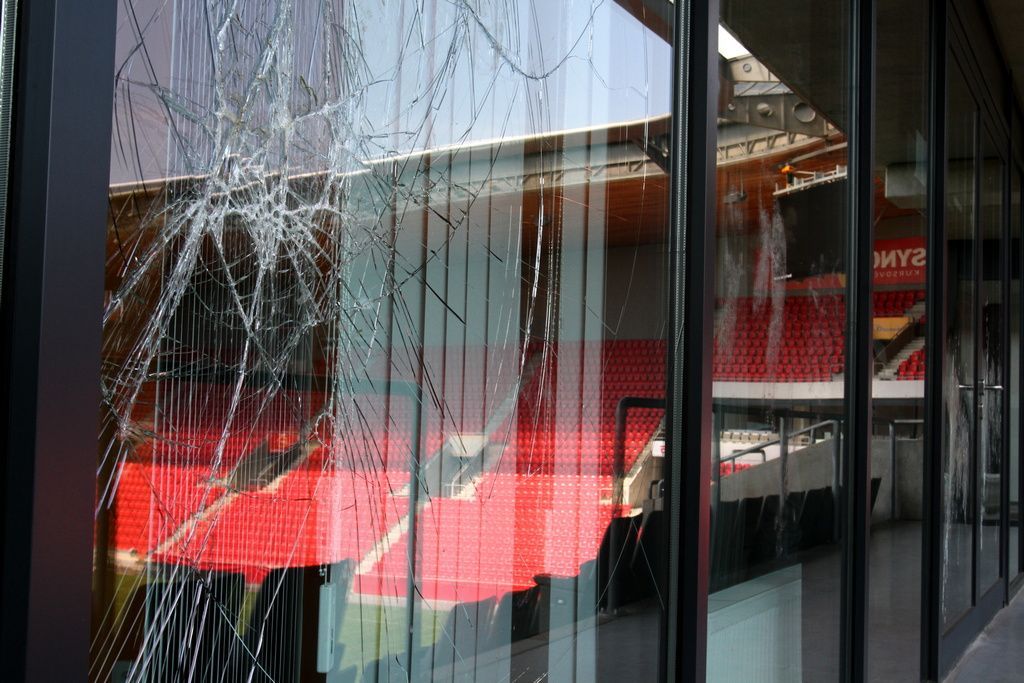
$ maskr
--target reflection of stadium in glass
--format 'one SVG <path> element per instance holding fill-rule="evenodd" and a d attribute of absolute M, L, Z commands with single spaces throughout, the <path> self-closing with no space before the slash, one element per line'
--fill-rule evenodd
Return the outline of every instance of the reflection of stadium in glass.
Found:
<path fill-rule="evenodd" d="M 722 22 L 744 48 L 722 61 L 724 100 L 718 125 L 716 267 L 713 379 L 711 576 L 707 659 L 710 680 L 824 679 L 840 676 L 842 579 L 845 434 L 850 397 L 847 312 L 850 215 L 848 80 L 844 62 L 848 9 L 838 1 L 829 17 L 795 7 L 787 10 L 751 3 L 722 3 Z M 917 581 L 920 564 L 921 472 L 925 322 L 925 158 L 905 156 L 926 133 L 924 94 L 915 99 L 912 85 L 897 95 L 887 77 L 879 77 L 874 234 L 872 388 L 876 407 L 870 458 L 871 565 L 881 570 L 872 590 L 893 590 L 895 582 Z M 882 654 L 897 641 L 907 648 L 920 605 L 903 603 L 877 611 L 871 645 Z M 897 45 L 887 33 L 878 44 L 879 65 L 898 62 L 924 70 L 927 41 L 922 23 L 916 44 L 907 33 Z M 892 653 L 879 657 L 873 678 L 915 678 L 919 658 Z M 755 637 L 769 659 L 728 657 L 730 650 Z M 768 633 L 754 637 L 748 631 L 756 623 L 773 624 Z M 894 539 L 908 546 L 898 558 L 890 552 Z M 795 37 L 785 45 L 771 38 L 782 34 Z M 894 17 L 880 10 L 880 22 Z"/>

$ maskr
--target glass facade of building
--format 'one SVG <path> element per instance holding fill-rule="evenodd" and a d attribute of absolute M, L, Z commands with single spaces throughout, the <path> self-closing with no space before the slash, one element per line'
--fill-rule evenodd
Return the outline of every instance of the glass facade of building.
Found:
<path fill-rule="evenodd" d="M 937 680 L 1021 585 L 1020 282 L 1024 135 L 1003 35 L 967 0 L 618 1 L 122 0 L 94 13 L 51 0 L 27 12 L 4 3 L 0 106 L 13 120 L 6 213 L 0 265 L 5 417 L 2 653 L 12 678 L 106 681 L 300 681 Z M 79 658 L 45 656 L 48 631 Z"/>

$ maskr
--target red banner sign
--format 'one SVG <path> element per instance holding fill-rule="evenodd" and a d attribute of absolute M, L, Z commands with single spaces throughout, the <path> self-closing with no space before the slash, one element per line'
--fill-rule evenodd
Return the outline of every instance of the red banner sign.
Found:
<path fill-rule="evenodd" d="M 908 237 L 898 239 L 876 240 L 874 248 L 874 285 L 924 285 L 926 278 L 926 241 L 924 237 Z M 842 289 L 846 286 L 844 274 L 825 274 L 793 280 L 788 280 L 785 286 L 787 290 L 815 290 Z M 772 271 L 770 261 L 762 256 L 761 249 L 755 249 L 755 267 L 766 272 Z M 767 276 L 755 278 L 755 289 L 763 289 L 765 283 L 770 281 Z"/>
<path fill-rule="evenodd" d="M 926 256 L 925 237 L 909 237 L 900 239 L 884 240 L 876 240 L 874 248 L 874 284 L 879 285 L 925 283 Z"/>

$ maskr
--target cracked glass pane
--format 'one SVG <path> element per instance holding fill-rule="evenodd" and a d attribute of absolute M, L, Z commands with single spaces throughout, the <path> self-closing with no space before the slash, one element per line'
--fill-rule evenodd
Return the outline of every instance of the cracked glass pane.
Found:
<path fill-rule="evenodd" d="M 670 3 L 513 0 L 316 0 L 121 0 L 119 6 L 102 367 L 103 416 L 99 440 L 91 681 L 652 680 L 657 674 L 667 552 L 662 483 L 667 291 L 668 138 L 671 80 Z"/>

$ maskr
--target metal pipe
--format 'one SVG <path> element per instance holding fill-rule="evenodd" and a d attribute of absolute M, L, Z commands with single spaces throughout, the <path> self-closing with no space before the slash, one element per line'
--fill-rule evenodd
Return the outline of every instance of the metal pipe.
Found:
<path fill-rule="evenodd" d="M 833 521 L 833 540 L 839 540 L 841 532 L 840 521 L 841 516 L 840 499 L 840 486 L 841 466 L 840 459 L 842 450 L 841 445 L 842 438 L 839 432 L 837 423 L 833 438 L 832 455 L 833 477 L 832 488 L 834 512 Z"/>
<path fill-rule="evenodd" d="M 897 517 L 896 511 L 897 507 L 897 483 L 896 440 L 896 426 L 895 422 L 890 422 L 889 428 L 890 468 L 890 479 L 891 483 L 890 500 L 890 516 L 891 520 L 895 521 Z"/>
<path fill-rule="evenodd" d="M 896 431 L 898 426 L 905 425 L 924 425 L 924 419 L 896 419 L 889 421 L 890 456 L 891 486 L 890 498 L 891 512 L 891 519 L 894 520 L 898 518 L 898 506 L 899 502 L 898 493 L 898 473 L 897 444 Z"/>
<path fill-rule="evenodd" d="M 787 427 L 785 417 L 779 417 L 780 473 L 779 489 L 780 493 L 778 512 L 778 527 L 776 545 L 776 555 L 782 557 L 784 549 L 782 545 L 785 534 L 787 518 L 785 512 L 787 489 L 786 480 L 787 482 L 788 448 L 789 436 L 786 431 Z"/>
<path fill-rule="evenodd" d="M 712 509 L 712 519 L 715 520 L 721 501 L 721 469 L 722 465 L 721 450 L 722 417 L 720 411 L 712 408 L 712 478 L 713 486 Z"/>

